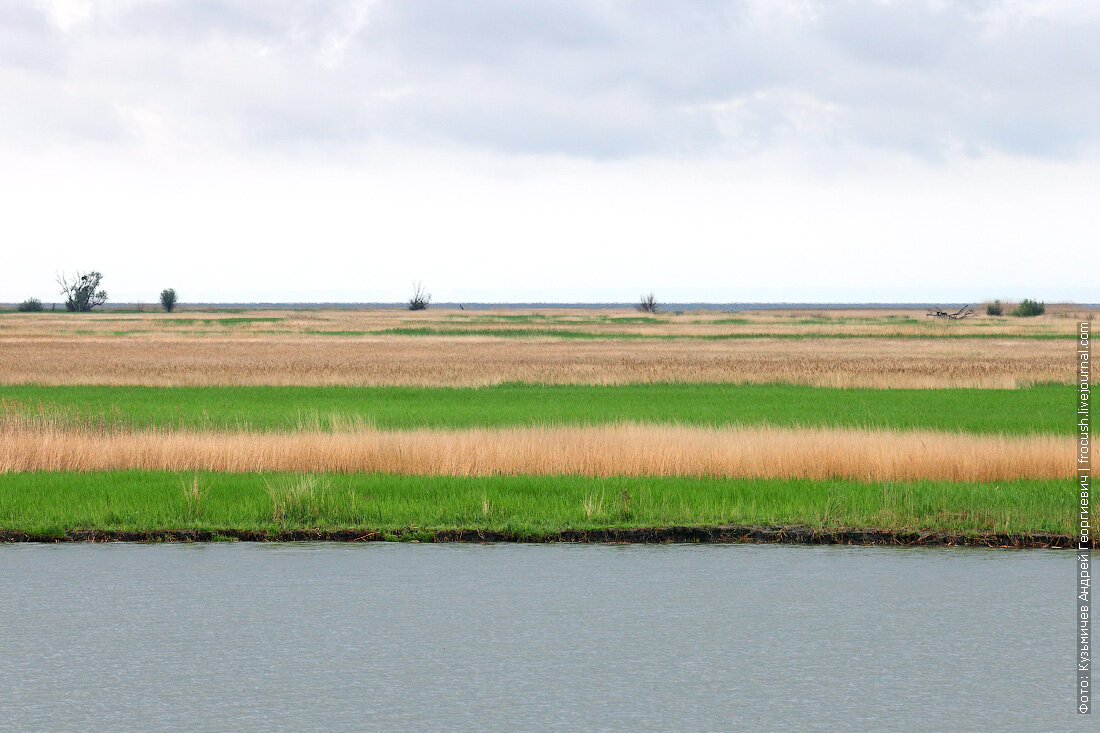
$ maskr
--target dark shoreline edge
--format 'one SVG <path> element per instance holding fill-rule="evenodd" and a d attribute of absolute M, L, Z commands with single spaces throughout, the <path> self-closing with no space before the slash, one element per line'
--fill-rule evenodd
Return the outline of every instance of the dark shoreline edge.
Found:
<path fill-rule="evenodd" d="M 775 525 L 771 526 L 726 526 L 615 528 L 586 530 L 564 530 L 556 533 L 526 534 L 468 529 L 440 530 L 330 530 L 308 529 L 269 530 L 151 530 L 147 531 L 69 530 L 62 534 L 31 533 L 15 530 L 0 530 L 0 542 L 13 543 L 109 542 L 176 543 L 223 541 L 272 542 L 322 541 L 347 542 L 403 541 L 431 543 L 461 542 L 468 543 L 506 542 L 513 543 L 624 543 L 647 544 L 680 543 L 730 544 L 745 543 L 824 545 L 974 547 L 1001 548 L 1042 548 L 1057 549 L 1076 548 L 1077 539 L 1074 535 L 1046 533 L 966 533 L 949 531 L 902 532 L 872 529 L 828 529 Z M 1092 547 L 1100 547 L 1100 538 L 1093 538 Z"/>

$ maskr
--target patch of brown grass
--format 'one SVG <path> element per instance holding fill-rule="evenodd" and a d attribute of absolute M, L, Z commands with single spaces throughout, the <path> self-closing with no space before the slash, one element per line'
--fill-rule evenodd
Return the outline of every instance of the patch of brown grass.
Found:
<path fill-rule="evenodd" d="M 1074 443 L 1072 438 L 1049 436 L 1006 437 L 927 432 L 902 432 L 813 428 L 711 428 L 628 424 L 602 427 L 550 427 L 495 429 L 386 431 L 369 428 L 339 433 L 100 432 L 45 425 L 37 427 L 0 426 L 0 472 L 112 470 L 116 469 L 322 472 L 379 472 L 428 475 L 565 474 L 585 475 L 848 478 L 866 480 L 947 480 L 992 481 L 1019 478 L 1065 478 L 1071 476 Z"/>
<path fill-rule="evenodd" d="M 783 382 L 823 386 L 888 388 L 991 387 L 1009 388 L 1039 382 L 1072 382 L 1074 371 L 1072 340 L 1031 340 L 763 339 L 718 341 L 493 339 L 470 337 L 310 337 L 294 336 L 181 337 L 169 334 L 145 337 L 58 336 L 31 340 L 0 337 L 0 383 L 132 385 L 439 385 L 476 386 L 510 382 L 569 384 L 608 384 L 670 382 L 766 383 Z"/>
<path fill-rule="evenodd" d="M 464 329 L 496 332 L 537 331 L 551 337 L 556 330 L 599 335 L 719 336 L 733 334 L 854 334 L 862 336 L 999 334 L 1007 337 L 1074 333 L 1075 320 L 1087 318 L 1086 310 L 1073 305 L 1050 305 L 1046 314 L 1035 318 L 988 317 L 981 308 L 976 316 L 960 321 L 927 318 L 924 309 L 795 309 L 730 312 L 696 311 L 648 315 L 629 309 L 597 308 L 572 308 L 465 310 L 435 308 L 415 312 L 394 308 L 310 309 L 270 309 L 233 312 L 219 310 L 134 313 L 104 311 L 85 314 L 50 312 L 34 314 L 0 313 L 0 337 L 18 339 L 34 339 L 86 335 L 114 338 L 158 339 L 163 337 L 199 339 L 232 337 L 244 339 L 271 336 L 300 336 L 317 340 L 350 332 L 361 335 L 397 328 Z"/>

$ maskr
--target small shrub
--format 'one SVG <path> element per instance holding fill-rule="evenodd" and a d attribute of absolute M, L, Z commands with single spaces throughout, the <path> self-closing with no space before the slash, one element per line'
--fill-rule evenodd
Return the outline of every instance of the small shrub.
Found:
<path fill-rule="evenodd" d="M 1012 315 L 1020 317 L 1029 317 L 1041 315 L 1045 313 L 1045 303 L 1036 301 L 1029 299 L 1025 299 L 1012 311 Z"/>
<path fill-rule="evenodd" d="M 425 310 L 430 302 L 432 295 L 425 292 L 422 283 L 414 283 L 414 293 L 408 304 L 408 309 L 414 311 Z"/>
<path fill-rule="evenodd" d="M 161 307 L 163 308 L 165 312 L 170 313 L 174 310 L 177 302 L 177 298 L 176 291 L 172 288 L 168 288 L 161 291 L 160 296 Z"/>
<path fill-rule="evenodd" d="M 659 309 L 659 305 L 655 297 L 654 293 L 651 293 L 642 297 L 640 301 L 636 306 L 637 310 L 644 313 L 657 313 Z"/>
<path fill-rule="evenodd" d="M 1003 306 L 999 300 L 996 300 L 986 305 L 986 311 L 988 316 L 999 316 L 1003 315 Z"/>
<path fill-rule="evenodd" d="M 43 306 L 40 300 L 32 297 L 25 300 L 17 306 L 17 311 L 22 312 L 39 312 L 43 311 Z"/>

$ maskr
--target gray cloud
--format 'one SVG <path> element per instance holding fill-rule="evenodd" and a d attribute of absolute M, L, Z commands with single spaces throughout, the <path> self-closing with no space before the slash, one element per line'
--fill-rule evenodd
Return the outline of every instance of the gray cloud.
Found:
<path fill-rule="evenodd" d="M 279 0 L 167 0 L 154 3 L 122 4 L 64 22 L 37 6 L 0 8 L 0 132 L 18 144 L 42 144 L 55 140 L 138 141 L 159 135 L 201 144 L 260 148 L 336 146 L 379 140 L 419 145 L 466 146 L 515 153 L 549 153 L 598 158 L 656 154 L 735 153 L 779 146 L 873 146 L 938 158 L 951 151 L 1069 156 L 1096 142 L 1100 100 L 1100 17 L 1088 3 L 1044 9 L 1011 0 L 949 4 L 925 2 L 663 2 L 382 0 L 365 4 Z"/>

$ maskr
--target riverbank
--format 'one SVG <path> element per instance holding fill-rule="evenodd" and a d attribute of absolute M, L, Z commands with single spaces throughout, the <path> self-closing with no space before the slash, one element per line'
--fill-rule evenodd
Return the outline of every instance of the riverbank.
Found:
<path fill-rule="evenodd" d="M 595 477 L 567 475 L 461 476 L 340 473 L 303 474 L 143 471 L 13 473 L 0 475 L 0 538 L 8 541 L 123 540 L 131 541 L 282 540 L 557 541 L 574 542 L 769 542 L 1067 547 L 1073 531 L 1073 494 L 1060 479 L 984 482 L 940 481 L 862 481 L 838 479 L 766 479 L 683 477 Z"/>
<path fill-rule="evenodd" d="M 935 547 L 973 547 L 1019 549 L 1064 549 L 1077 547 L 1076 537 L 1066 534 L 1037 533 L 957 532 L 902 532 L 874 529 L 828 529 L 793 526 L 714 526 L 710 527 L 652 527 L 570 530 L 549 534 L 525 534 L 480 530 L 422 530 L 411 528 L 382 532 L 355 530 L 219 530 L 159 530 L 137 531 L 69 530 L 62 534 L 0 531 L 0 542 L 14 543 L 109 542 L 175 543 L 239 541 L 252 542 L 339 542 L 515 543 L 746 544 L 839 545 Z M 1092 547 L 1100 547 L 1100 539 L 1093 539 Z"/>

